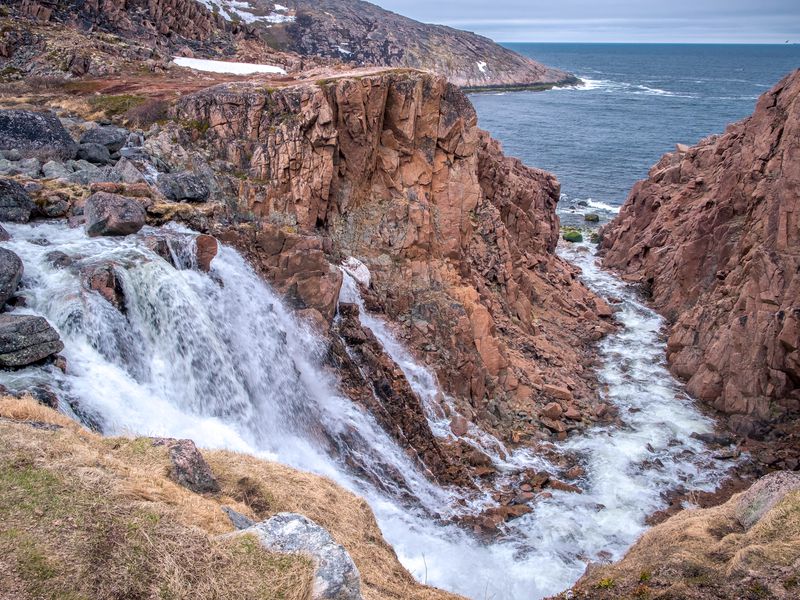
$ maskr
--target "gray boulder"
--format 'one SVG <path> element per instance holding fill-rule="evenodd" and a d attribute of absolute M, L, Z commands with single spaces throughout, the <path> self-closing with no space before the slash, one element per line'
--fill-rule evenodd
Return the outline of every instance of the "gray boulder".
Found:
<path fill-rule="evenodd" d="M 10 161 L 18 161 L 22 159 L 21 153 L 16 149 L 12 149 L 1 152 L 2 156 L 6 159 Z"/>
<path fill-rule="evenodd" d="M 17 289 L 23 273 L 23 263 L 17 254 L 5 248 L 0 248 L 0 308 L 10 299 Z"/>
<path fill-rule="evenodd" d="M 42 167 L 43 176 L 47 179 L 67 179 L 72 174 L 72 170 L 68 168 L 65 164 L 59 161 L 52 161 L 52 160 L 45 163 Z"/>
<path fill-rule="evenodd" d="M 202 177 L 193 173 L 187 172 L 172 174 L 162 174 L 158 176 L 157 185 L 162 194 L 168 199 L 176 201 L 203 202 L 207 200 L 210 192 L 207 185 Z"/>
<path fill-rule="evenodd" d="M 48 157 L 64 159 L 73 158 L 77 149 L 77 145 L 55 115 L 48 112 L 36 112 L 20 110 L 0 110 L 0 150 L 19 150 L 21 158 L 28 157 Z"/>
<path fill-rule="evenodd" d="M 258 538 L 262 546 L 271 551 L 286 553 L 298 553 L 308 556 L 315 564 L 314 580 L 312 594 L 312 600 L 361 600 L 360 575 L 356 566 L 343 546 L 337 543 L 325 529 L 303 515 L 292 513 L 279 513 L 273 517 L 254 526 L 251 530 Z"/>
<path fill-rule="evenodd" d="M 35 206 L 31 198 L 22 186 L 16 181 L 8 179 L 0 179 L 0 221 L 28 222 Z"/>
<path fill-rule="evenodd" d="M 103 126 L 90 129 L 80 137 L 80 144 L 96 144 L 104 146 L 110 153 L 117 152 L 126 144 L 129 134 L 126 129 L 112 126 Z"/>
<path fill-rule="evenodd" d="M 96 143 L 81 143 L 78 147 L 77 154 L 77 158 L 81 160 L 85 160 L 91 163 L 104 165 L 112 162 L 110 150 L 106 146 Z"/>
<path fill-rule="evenodd" d="M 0 368 L 20 368 L 40 361 L 63 350 L 64 346 L 57 333 L 43 317 L 30 315 L 0 314 Z"/>
<path fill-rule="evenodd" d="M 109 176 L 109 181 L 118 182 L 129 184 L 147 183 L 147 181 L 142 173 L 137 167 L 132 160 L 122 157 L 111 170 Z"/>
<path fill-rule="evenodd" d="M 86 230 L 89 237 L 126 235 L 138 232 L 145 225 L 145 211 L 141 204 L 135 199 L 115 194 L 104 192 L 97 192 L 87 199 L 84 208 L 84 212 L 86 219 Z"/>

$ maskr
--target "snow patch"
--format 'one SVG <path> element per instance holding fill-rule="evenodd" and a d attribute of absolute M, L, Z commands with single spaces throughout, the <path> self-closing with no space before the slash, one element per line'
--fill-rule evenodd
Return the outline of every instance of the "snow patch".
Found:
<path fill-rule="evenodd" d="M 279 14 L 289 11 L 288 7 L 279 4 L 275 4 L 272 13 L 265 15 L 254 14 L 254 8 L 249 2 L 242 0 L 197 0 L 210 10 L 218 13 L 224 16 L 229 20 L 237 19 L 243 22 L 250 24 L 260 22 L 274 24 L 291 22 L 295 21 L 295 16 L 286 14 Z"/>
<path fill-rule="evenodd" d="M 287 74 L 283 68 L 277 66 L 248 63 L 243 63 L 211 60 L 182 57 L 174 57 L 174 63 L 179 66 L 185 67 L 197 70 L 218 73 L 225 73 L 241 75 L 246 75 L 260 73 Z"/>
<path fill-rule="evenodd" d="M 274 10 L 277 11 L 281 12 L 285 12 L 289 10 L 288 7 L 285 6 L 280 4 L 275 4 L 274 6 Z"/>
<path fill-rule="evenodd" d="M 341 267 L 359 283 L 368 289 L 371 279 L 371 273 L 366 265 L 355 257 L 349 257 L 342 263 Z"/>
<path fill-rule="evenodd" d="M 351 55 L 352 53 L 352 51 L 346 49 L 340 45 L 338 45 L 337 48 L 340 53 L 344 55 Z"/>
<path fill-rule="evenodd" d="M 481 73 L 485 74 L 487 70 L 487 63 L 484 61 L 478 61 L 480 62 L 476 62 L 476 64 Z"/>

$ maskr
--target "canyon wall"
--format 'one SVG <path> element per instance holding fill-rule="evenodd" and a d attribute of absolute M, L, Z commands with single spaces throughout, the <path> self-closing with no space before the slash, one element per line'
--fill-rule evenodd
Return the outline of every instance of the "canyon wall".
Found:
<path fill-rule="evenodd" d="M 499 144 L 477 128 L 475 112 L 465 95 L 442 78 L 414 71 L 394 71 L 366 77 L 350 77 L 276 89 L 247 83 L 216 86 L 183 98 L 175 109 L 175 119 L 193 133 L 192 146 L 202 148 L 217 172 L 229 174 L 221 188 L 230 190 L 229 220 L 251 222 L 221 235 L 238 245 L 271 280 L 281 283 L 295 268 L 307 284 L 283 286 L 300 309 L 326 329 L 333 315 L 338 287 L 335 272 L 308 264 L 292 248 L 304 248 L 333 265 L 354 256 L 367 265 L 372 275 L 370 288 L 362 290 L 368 307 L 395 322 L 406 341 L 435 371 L 467 416 L 516 440 L 558 437 L 595 419 L 596 391 L 588 363 L 592 360 L 588 345 L 609 330 L 610 308 L 578 282 L 576 270 L 553 254 L 560 228 L 555 211 L 560 186 L 553 176 L 503 156 Z M 555 400 L 560 407 L 554 419 L 539 419 L 542 406 Z M 166 145 L 165 158 L 176 161 Z M 152 150 L 157 151 L 158 139 L 150 140 Z M 316 285 L 320 276 L 329 283 Z"/>
<path fill-rule="evenodd" d="M 665 155 L 651 170 L 647 179 L 636 184 L 617 218 L 603 230 L 604 265 L 620 272 L 627 280 L 640 283 L 655 305 L 670 321 L 668 357 L 673 373 L 688 382 L 687 391 L 730 416 L 731 426 L 743 433 L 753 433 L 760 423 L 773 423 L 789 420 L 800 411 L 800 71 L 793 72 L 758 100 L 754 115 L 729 127 L 723 135 L 709 137 L 691 148 L 679 147 L 676 152 Z"/>

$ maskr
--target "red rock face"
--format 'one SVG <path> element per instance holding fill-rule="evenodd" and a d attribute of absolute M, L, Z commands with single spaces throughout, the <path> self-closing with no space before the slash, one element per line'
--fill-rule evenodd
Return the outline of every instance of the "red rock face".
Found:
<path fill-rule="evenodd" d="M 220 187 L 239 191 L 232 211 L 263 223 L 238 245 L 282 291 L 295 272 L 307 282 L 304 303 L 330 321 L 340 280 L 334 281 L 325 266 L 352 255 L 366 263 L 373 276 L 367 305 L 399 324 L 408 344 L 435 369 L 446 389 L 461 401 L 464 412 L 486 425 L 536 437 L 552 435 L 539 424 L 537 407 L 557 398 L 572 415 L 588 414 L 596 395 L 589 372 L 587 345 L 610 327 L 598 314 L 610 315 L 609 308 L 577 281 L 575 270 L 553 254 L 560 228 L 555 212 L 560 186 L 553 176 L 503 156 L 498 143 L 476 127 L 476 114 L 464 94 L 441 78 L 413 71 L 396 71 L 270 90 L 253 84 L 225 84 L 183 98 L 175 110 L 177 121 L 197 124 L 194 143 L 241 174 Z M 315 262 L 295 269 L 286 249 L 301 262 Z M 331 281 L 318 286 L 322 274 Z"/>
<path fill-rule="evenodd" d="M 617 218 L 603 230 L 604 265 L 620 271 L 626 279 L 643 284 L 652 296 L 653 305 L 671 321 L 667 355 L 674 374 L 688 381 L 689 392 L 731 416 L 731 423 L 745 432 L 751 428 L 753 419 L 775 422 L 800 409 L 800 71 L 796 70 L 759 99 L 754 115 L 728 128 L 724 135 L 711 137 L 691 148 L 665 155 L 650 171 L 649 178 L 636 184 Z"/>

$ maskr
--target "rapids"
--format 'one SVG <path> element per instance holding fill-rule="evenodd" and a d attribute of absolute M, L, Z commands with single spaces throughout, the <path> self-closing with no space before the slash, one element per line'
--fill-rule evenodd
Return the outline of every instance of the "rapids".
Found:
<path fill-rule="evenodd" d="M 700 414 L 665 368 L 660 317 L 640 304 L 624 284 L 595 266 L 591 252 L 569 251 L 568 258 L 582 267 L 585 282 L 601 294 L 618 298 L 620 330 L 599 344 L 603 367 L 598 375 L 607 387 L 605 400 L 618 406 L 624 426 L 598 426 L 557 446 L 578 456 L 586 471 L 581 494 L 558 492 L 537 503 L 533 512 L 508 524 L 506 536 L 487 544 L 443 520 L 461 511 L 476 510 L 488 502 L 485 494 L 466 498 L 466 508 L 459 504 L 463 491 L 439 488 L 424 477 L 372 417 L 337 391 L 335 378 L 323 367 L 324 345 L 307 326 L 298 321 L 236 251 L 222 244 L 209 274 L 199 272 L 193 263 L 194 233 L 178 228 L 150 229 L 126 238 L 88 238 L 81 230 L 52 223 L 6 226 L 13 238 L 4 245 L 20 255 L 26 267 L 21 289 L 28 305 L 18 311 L 45 315 L 65 342 L 66 374 L 51 366 L 37 366 L 14 372 L 0 372 L 0 383 L 14 390 L 38 384 L 49 384 L 62 400 L 62 410 L 113 435 L 150 435 L 193 438 L 200 447 L 223 447 L 250 453 L 328 476 L 367 499 L 385 535 L 406 567 L 420 580 L 477 599 L 533 599 L 562 591 L 581 575 L 588 561 L 620 556 L 645 529 L 644 518 L 665 505 L 665 494 L 679 485 L 691 489 L 713 490 L 725 471 L 690 433 L 710 431 L 712 423 Z M 384 320 L 362 310 L 362 323 L 373 331 L 422 400 L 433 431 L 438 437 L 451 435 L 442 408 L 449 400 L 439 389 L 435 376 L 406 350 Z M 559 469 L 529 450 L 509 451 L 497 440 L 473 426 L 466 436 L 493 456 L 501 473 L 529 466 L 557 473 Z M 111 262 L 125 298 L 124 314 L 83 285 L 81 270 Z M 164 260 L 144 243 L 147 236 L 166 236 L 173 261 Z M 355 280 L 346 274 L 341 300 L 362 304 Z M 68 268 L 55 268 L 46 255 L 61 251 L 74 261 Z"/>

